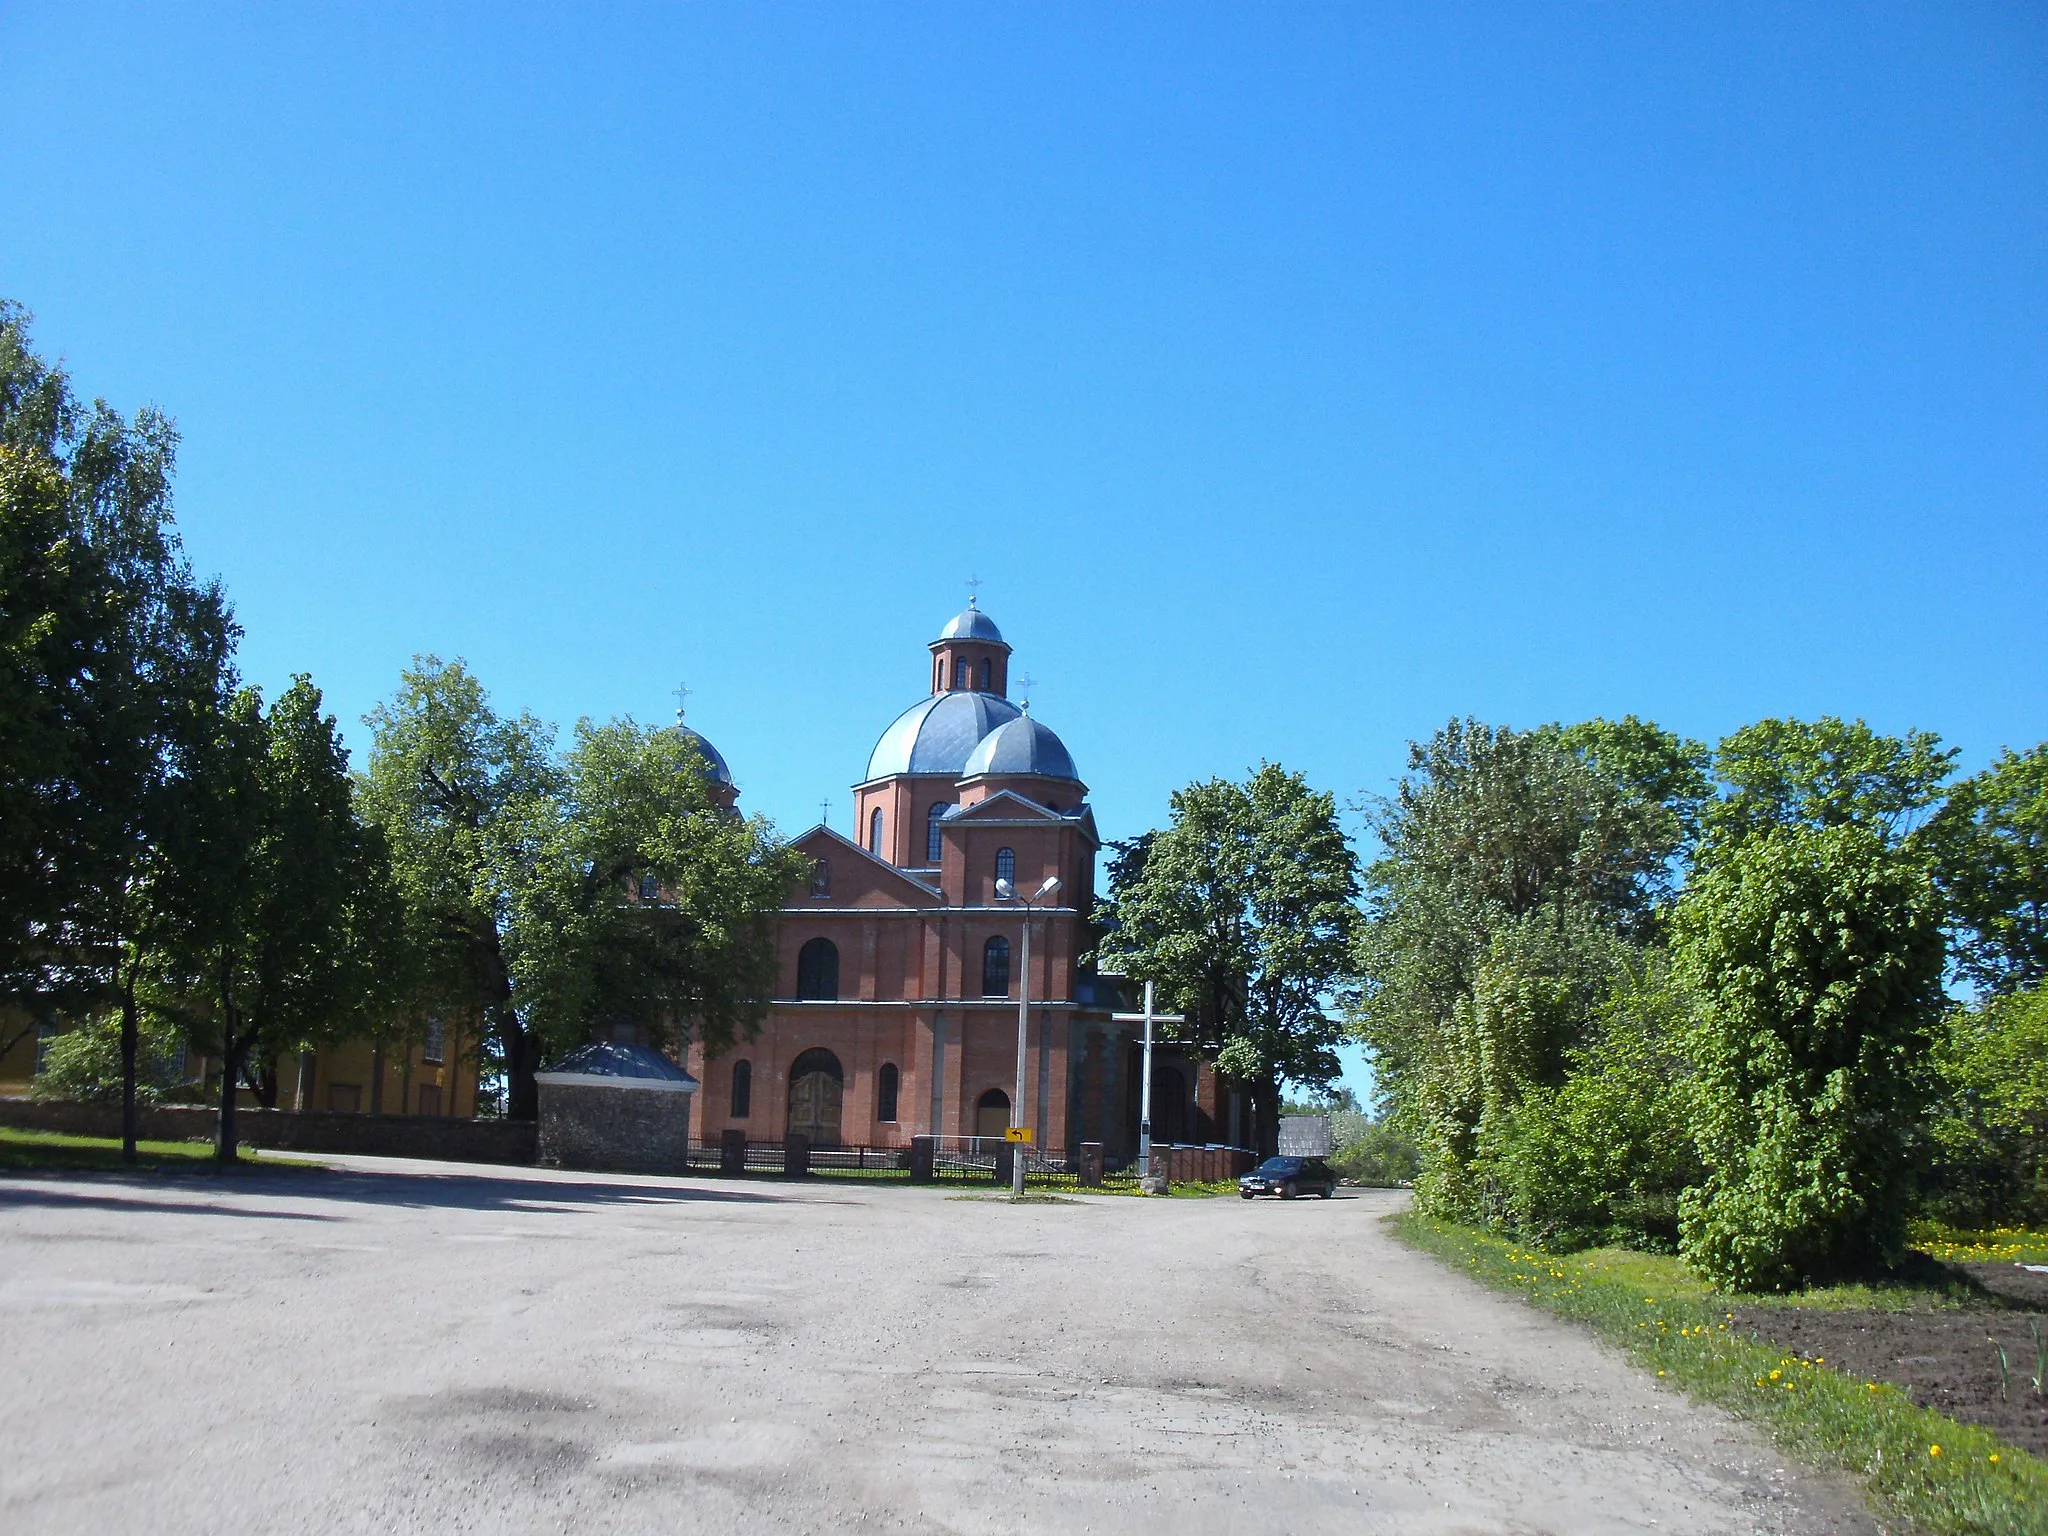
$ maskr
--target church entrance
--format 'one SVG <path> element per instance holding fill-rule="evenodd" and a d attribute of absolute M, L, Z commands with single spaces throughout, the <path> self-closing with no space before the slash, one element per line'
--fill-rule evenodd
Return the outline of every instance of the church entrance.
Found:
<path fill-rule="evenodd" d="M 1002 1090 L 992 1089 L 980 1096 L 977 1104 L 975 1134 L 979 1137 L 1002 1139 L 1010 1124 L 1010 1098 Z"/>
<path fill-rule="evenodd" d="M 834 1147 L 840 1143 L 843 1072 L 838 1058 L 829 1050 L 814 1047 L 798 1055 L 790 1070 L 787 1134 L 806 1136 L 814 1147 Z"/>

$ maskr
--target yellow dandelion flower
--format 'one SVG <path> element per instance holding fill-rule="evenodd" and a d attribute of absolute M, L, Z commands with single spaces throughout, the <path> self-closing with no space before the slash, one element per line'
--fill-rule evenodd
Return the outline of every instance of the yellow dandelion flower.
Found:
<path fill-rule="evenodd" d="M 1779 1369 L 1774 1369 L 1769 1372 L 1769 1379 L 1774 1381 L 1780 1379 L 1782 1374 Z"/>
<path fill-rule="evenodd" d="M 1935 1444 L 1929 1446 L 1929 1453 L 1930 1457 L 1939 1457 L 1942 1453 L 1941 1445 Z"/>
<path fill-rule="evenodd" d="M 2000 1459 L 1999 1453 L 1994 1452 L 1989 1455 L 1989 1461 L 1994 1464 L 1998 1463 Z"/>

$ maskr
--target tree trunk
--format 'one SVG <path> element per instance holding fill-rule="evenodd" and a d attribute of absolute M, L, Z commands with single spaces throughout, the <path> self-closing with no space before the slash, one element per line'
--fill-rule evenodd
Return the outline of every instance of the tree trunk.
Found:
<path fill-rule="evenodd" d="M 215 1158 L 218 1164 L 232 1164 L 238 1160 L 236 1129 L 237 1095 L 244 1047 L 239 1048 L 231 1020 L 223 1024 L 224 1055 L 221 1076 L 221 1094 L 218 1112 Z"/>
<path fill-rule="evenodd" d="M 123 988 L 120 1045 L 122 1064 L 122 1155 L 124 1163 L 133 1164 L 137 1161 L 137 1061 L 139 1050 L 139 1031 L 132 973 Z"/>
<path fill-rule="evenodd" d="M 1250 1084 L 1254 1111 L 1255 1148 L 1262 1159 L 1277 1155 L 1278 1143 L 1278 1124 L 1281 1096 L 1277 1078 L 1268 1074 Z"/>
<path fill-rule="evenodd" d="M 513 1022 L 504 1028 L 507 1083 L 507 1118 L 514 1120 L 538 1120 L 538 1100 L 535 1076 L 540 1066 L 540 1043 L 534 1035 Z"/>

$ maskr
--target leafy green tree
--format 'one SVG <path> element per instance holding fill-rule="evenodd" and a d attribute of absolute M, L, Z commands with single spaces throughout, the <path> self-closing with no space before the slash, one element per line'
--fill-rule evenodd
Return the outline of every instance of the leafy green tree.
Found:
<path fill-rule="evenodd" d="M 1311 790 L 1304 777 L 1264 763 L 1243 783 L 1216 778 L 1188 786 L 1171 797 L 1172 822 L 1111 868 L 1111 892 L 1096 914 L 1105 931 L 1097 955 L 1104 964 L 1155 982 L 1216 1054 L 1220 1069 L 1249 1087 L 1260 1150 L 1276 1148 L 1282 1082 L 1321 1090 L 1342 1070 L 1334 1050 L 1343 1030 L 1328 1004 L 1345 977 L 1355 922 L 1356 860 L 1339 823 L 1333 796 Z"/>
<path fill-rule="evenodd" d="M 277 1056 L 378 1023 L 395 904 L 384 897 L 380 841 L 358 820 L 345 748 L 310 679 L 301 674 L 266 714 L 255 688 L 238 688 L 224 699 L 181 781 L 172 842 L 180 878 L 169 890 L 156 959 L 156 1005 L 180 1019 L 201 1048 L 223 1061 L 216 1155 L 225 1162 L 237 1156 L 236 1099 L 243 1082 L 274 1104 Z"/>
<path fill-rule="evenodd" d="M 1664 874 L 1676 873 L 1672 866 L 1687 863 L 1701 833 L 1703 813 L 1715 794 L 1710 775 L 1712 755 L 1703 744 L 1680 736 L 1630 714 L 1617 722 L 1598 718 L 1558 728 L 1561 742 L 1614 781 L 1634 804 L 1662 812 L 1644 828 L 1645 852 L 1664 850 Z M 1669 896 L 1668 881 L 1659 880 L 1657 871 L 1645 870 L 1646 892 L 1659 901 Z"/>
<path fill-rule="evenodd" d="M 1734 731 L 1715 749 L 1714 768 L 1727 790 L 1706 807 L 1704 818 L 1709 849 L 1727 849 L 1777 828 L 1857 826 L 1866 829 L 1890 847 L 1906 846 L 1928 823 L 1941 804 L 1958 749 L 1942 749 L 1938 735 L 1917 730 L 1894 737 L 1875 732 L 1864 722 L 1825 717 L 1813 722 L 1770 718 Z"/>
<path fill-rule="evenodd" d="M 22 309 L 0 300 L 0 625 L 0 995 L 35 1025 L 52 1018 L 118 1012 L 126 1074 L 124 1137 L 133 1158 L 135 1065 L 141 1025 L 138 991 L 168 870 L 165 849 L 180 733 L 204 715 L 193 702 L 210 698 L 238 634 L 217 587 L 195 582 L 179 553 L 169 503 L 177 436 L 169 420 L 146 408 L 127 421 L 103 402 L 80 406 L 65 375 L 34 353 Z"/>
<path fill-rule="evenodd" d="M 545 1056 L 622 1020 L 653 1029 L 678 1042 L 701 1037 L 715 1052 L 756 1028 L 773 989 L 775 913 L 807 865 L 762 819 L 740 819 L 716 803 L 705 763 L 686 735 L 624 722 L 579 725 L 571 752 L 558 758 L 551 730 L 529 716 L 503 720 L 464 665 L 421 656 L 405 674 L 398 696 L 368 718 L 377 734 L 363 795 L 369 816 L 383 830 L 410 934 L 413 1011 L 476 1011 L 486 1020 L 488 1059 L 507 1075 L 509 1115 L 529 1119 L 538 1112 L 534 1075 Z M 643 877 L 660 895 L 637 899 Z"/>
<path fill-rule="evenodd" d="M 1882 830 L 1857 817 L 1833 826 L 1785 825 L 1754 832 L 1696 874 L 1673 918 L 1673 953 L 1678 976 L 1700 1003 L 1686 1046 L 1697 1071 L 1698 1141 L 1705 1177 L 1681 1200 L 1681 1251 L 1691 1265 L 1718 1283 L 1743 1290 L 1782 1289 L 1886 1259 L 1902 1244 L 1909 1180 L 1907 1152 L 1925 1100 L 1928 1055 L 1942 1010 L 1943 945 L 1938 901 L 1921 860 L 1887 846 Z"/>
<path fill-rule="evenodd" d="M 1686 998 L 1672 982 L 1662 955 L 1655 952 L 1622 976 L 1597 1009 L 1596 1030 L 1588 1043 L 1574 1048 L 1562 1083 L 1529 1088 L 1511 1107 L 1482 1127 L 1480 1158 L 1496 1198 L 1495 1216 L 1524 1240 L 1562 1249 L 1612 1243 L 1669 1252 L 1676 1248 L 1680 1193 L 1699 1178 L 1699 1162 L 1693 1139 L 1693 1082 L 1683 1050 L 1689 1017 Z"/>
<path fill-rule="evenodd" d="M 1953 1009 L 1934 1055 L 1940 1094 L 1929 1128 L 1934 1152 L 1926 1193 L 1938 1215 L 1963 1226 L 2048 1220 L 2048 989 L 2038 988 L 1991 997 L 1973 1007 Z"/>
<path fill-rule="evenodd" d="M 1375 803 L 1373 820 L 1384 852 L 1366 872 L 1367 923 L 1359 938 L 1357 968 L 1364 980 L 1353 1024 L 1373 1054 L 1380 1090 L 1423 1158 L 1417 1200 L 1444 1214 L 1480 1217 L 1499 1203 L 1477 1159 L 1485 1120 L 1507 1114 L 1530 1087 L 1557 1086 L 1633 943 L 1653 929 L 1685 831 L 1693 749 L 1641 721 L 1523 732 L 1454 719 L 1425 743 L 1411 744 L 1409 771 L 1394 796 Z"/>
<path fill-rule="evenodd" d="M 1956 926 L 1955 951 L 1958 968 L 1976 987 L 2001 994 L 2048 983 L 2048 741 L 2019 754 L 2008 750 L 1982 772 L 1956 785 L 1934 828 L 1938 877 Z"/>

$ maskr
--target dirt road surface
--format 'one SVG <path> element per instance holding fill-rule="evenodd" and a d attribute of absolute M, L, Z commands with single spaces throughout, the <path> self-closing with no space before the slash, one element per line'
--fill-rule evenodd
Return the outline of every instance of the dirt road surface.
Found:
<path fill-rule="evenodd" d="M 1378 1222 L 1403 1197 L 1371 1191 L 1326 1203 L 1095 1199 L 1025 1207 L 909 1187 L 652 1180 L 362 1160 L 338 1169 L 237 1177 L 15 1177 L 0 1184 L 0 1530 L 30 1532 L 378 1531 L 1345 1533 L 1863 1532 L 1875 1529 L 1842 1486 L 1789 1467 L 1744 1427 L 1686 1402 L 1567 1325 L 1492 1294 L 1397 1245 Z"/>

